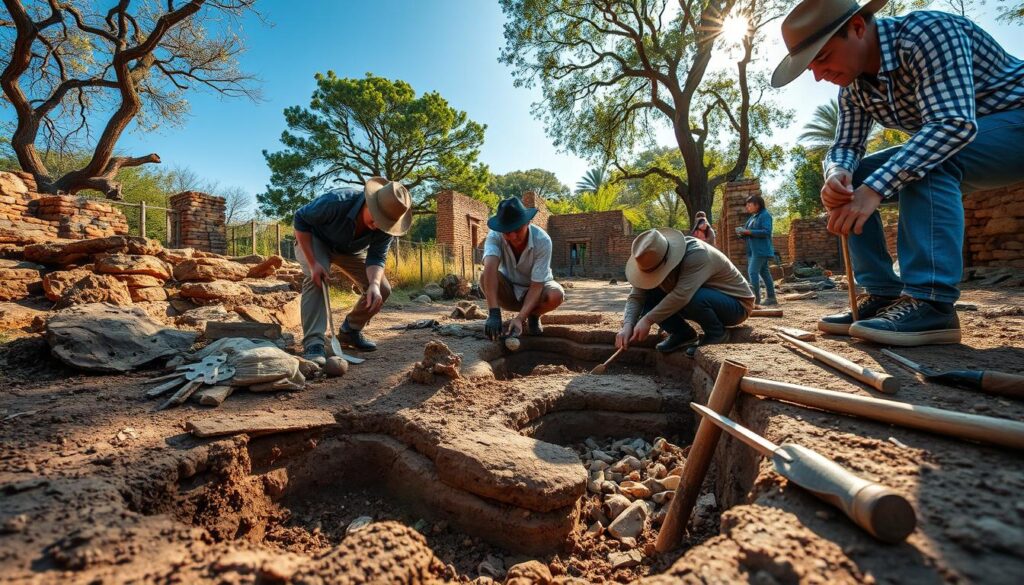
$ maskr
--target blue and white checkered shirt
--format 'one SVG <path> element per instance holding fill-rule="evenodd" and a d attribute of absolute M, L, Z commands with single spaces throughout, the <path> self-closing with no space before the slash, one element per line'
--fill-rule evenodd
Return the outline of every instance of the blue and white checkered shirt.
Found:
<path fill-rule="evenodd" d="M 987 33 L 969 19 L 937 11 L 916 11 L 899 18 L 876 18 L 881 51 L 881 64 L 877 89 L 863 77 L 839 92 L 839 118 L 836 139 L 824 160 L 826 178 L 837 166 L 853 173 L 865 153 L 865 146 L 874 122 L 912 134 L 910 140 L 863 183 L 888 199 L 908 184 L 921 179 L 930 170 L 957 153 L 974 139 L 977 132 L 976 117 L 1024 107 L 1024 61 L 1011 56 Z"/>

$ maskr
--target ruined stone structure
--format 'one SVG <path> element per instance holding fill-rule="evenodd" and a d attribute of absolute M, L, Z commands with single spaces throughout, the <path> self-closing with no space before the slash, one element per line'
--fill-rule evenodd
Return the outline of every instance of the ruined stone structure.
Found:
<path fill-rule="evenodd" d="M 737 267 L 742 273 L 746 275 L 747 261 L 745 241 L 734 233 L 736 228 L 744 226 L 749 216 L 745 209 L 745 199 L 752 195 L 761 195 L 760 185 L 758 179 L 750 179 L 732 182 L 726 184 L 723 200 L 723 208 L 720 213 L 716 227 L 717 233 L 717 246 Z"/>
<path fill-rule="evenodd" d="M 547 231 L 549 227 L 549 219 L 551 215 L 546 206 L 544 199 L 532 191 L 525 191 L 521 198 L 525 207 L 539 209 L 531 223 L 536 225 Z"/>
<path fill-rule="evenodd" d="M 818 217 L 794 219 L 791 223 L 787 246 L 789 258 L 794 262 L 812 262 L 822 267 L 838 271 L 842 269 L 840 245 L 839 238 L 827 231 L 827 215 Z"/>
<path fill-rule="evenodd" d="M 227 250 L 227 242 L 225 220 L 225 202 L 223 198 L 189 190 L 170 197 L 170 208 L 175 212 L 172 218 L 172 233 L 178 235 L 177 245 L 220 254 L 225 254 Z"/>
<path fill-rule="evenodd" d="M 1018 184 L 1010 187 L 973 193 L 967 196 L 964 201 L 965 213 L 965 258 L 967 266 L 1001 266 L 1017 268 L 1024 268 L 1024 184 Z"/>
<path fill-rule="evenodd" d="M 24 244 L 44 242 L 56 239 L 80 239 L 127 234 L 128 224 L 122 212 L 111 205 L 99 200 L 82 197 L 46 195 L 38 193 L 34 178 L 28 173 L 0 172 L 0 243 L 13 244 Z"/>
<path fill-rule="evenodd" d="M 548 220 L 549 232 L 553 243 L 552 268 L 558 274 L 569 275 L 571 266 L 572 275 L 604 278 L 619 277 L 623 274 L 626 261 L 629 257 L 634 234 L 632 225 L 626 218 L 621 210 L 612 211 L 583 213 L 551 216 Z"/>
<path fill-rule="evenodd" d="M 467 255 L 474 248 L 481 247 L 488 233 L 487 222 L 489 210 L 486 204 L 454 191 L 446 190 L 436 195 L 437 211 L 436 242 L 445 246 L 458 258 L 464 249 Z"/>

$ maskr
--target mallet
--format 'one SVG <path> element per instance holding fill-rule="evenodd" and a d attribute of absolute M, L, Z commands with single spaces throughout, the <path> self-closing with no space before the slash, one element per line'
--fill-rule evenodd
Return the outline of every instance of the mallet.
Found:
<path fill-rule="evenodd" d="M 810 449 L 793 443 L 785 443 L 779 446 L 730 419 L 696 403 L 690 403 L 693 409 L 756 451 L 769 458 L 778 473 L 824 501 L 837 507 L 859 526 L 878 539 L 888 543 L 902 542 L 916 528 L 916 516 L 913 508 L 906 498 L 890 488 L 855 475 L 837 463 Z"/>
<path fill-rule="evenodd" d="M 721 429 L 712 422 L 701 419 L 689 455 L 684 464 L 681 481 L 678 486 L 658 535 L 655 546 L 657 551 L 663 553 L 679 546 L 709 467 L 713 455 L 721 435 Z M 708 401 L 708 407 L 715 412 L 726 415 L 732 410 L 738 393 L 740 381 L 748 370 L 746 366 L 735 361 L 725 360 L 722 364 Z"/>

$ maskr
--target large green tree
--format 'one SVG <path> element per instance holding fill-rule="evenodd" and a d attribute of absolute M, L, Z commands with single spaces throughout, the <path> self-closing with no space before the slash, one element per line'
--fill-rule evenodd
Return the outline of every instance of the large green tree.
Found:
<path fill-rule="evenodd" d="M 413 192 L 418 212 L 429 212 L 429 202 L 438 190 L 453 189 L 477 198 L 485 198 L 490 175 L 486 166 L 477 162 L 486 127 L 469 119 L 466 113 L 455 109 L 435 91 L 418 95 L 408 83 L 367 74 L 364 79 L 338 78 L 332 70 L 315 76 L 317 85 L 308 108 L 297 106 L 287 108 L 284 113 L 288 128 L 280 138 L 286 149 L 275 152 L 263 152 L 271 171 L 271 181 L 265 192 L 257 196 L 262 212 L 273 217 L 290 217 L 297 208 L 314 198 L 321 190 L 334 185 L 360 185 L 375 175 L 402 182 Z"/>
<path fill-rule="evenodd" d="M 547 200 L 559 200 L 569 195 L 569 188 L 560 182 L 553 172 L 539 168 L 535 169 L 514 171 L 501 175 L 494 175 L 489 186 L 490 190 L 501 198 L 506 198 L 514 196 L 521 196 L 524 191 L 532 191 Z"/>
<path fill-rule="evenodd" d="M 767 79 L 748 70 L 762 28 L 781 14 L 793 2 L 770 0 L 499 0 L 506 16 L 504 48 L 500 59 L 513 69 L 517 86 L 540 85 L 544 98 L 537 111 L 558 146 L 596 161 L 608 161 L 622 178 L 640 178 L 655 173 L 675 183 L 674 192 L 685 202 L 690 216 L 700 209 L 710 211 L 716 187 L 742 176 L 753 161 L 768 169 L 783 159 L 784 151 L 766 146 L 759 140 L 789 121 L 788 115 L 764 99 Z M 661 126 L 668 126 L 684 161 L 685 177 L 658 167 L 634 168 L 626 164 L 636 151 L 651 146 L 650 139 Z M 730 155 L 727 166 L 713 173 L 706 154 L 716 148 Z M 711 68 L 712 57 L 720 55 L 730 62 L 730 51 L 737 52 L 725 71 Z M 737 44 L 723 39 L 723 31 L 737 26 L 745 27 Z"/>
<path fill-rule="evenodd" d="M 74 194 L 84 190 L 95 190 L 114 200 L 123 197 L 117 176 L 123 168 L 161 162 L 157 153 L 127 157 L 114 152 L 118 140 L 133 121 L 140 129 L 150 129 L 165 121 L 178 121 L 188 111 L 187 91 L 206 88 L 222 95 L 256 97 L 251 77 L 238 70 L 237 56 L 243 51 L 242 40 L 227 22 L 252 7 L 256 0 L 193 0 L 185 2 L 108 2 L 110 8 L 101 8 L 97 2 L 45 0 L 3 0 L 4 10 L 0 11 L 0 87 L 16 118 L 9 144 L 22 170 L 33 174 L 41 192 Z M 91 154 L 73 167 L 56 172 L 46 165 L 46 152 L 77 155 L 90 149 Z"/>

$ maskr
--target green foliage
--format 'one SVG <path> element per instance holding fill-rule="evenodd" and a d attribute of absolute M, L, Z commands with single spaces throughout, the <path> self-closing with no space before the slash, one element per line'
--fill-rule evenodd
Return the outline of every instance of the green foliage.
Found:
<path fill-rule="evenodd" d="M 263 153 L 271 170 L 271 181 L 266 191 L 257 196 L 262 211 L 269 216 L 290 218 L 296 209 L 311 200 L 327 187 L 347 184 L 361 187 L 372 176 L 381 176 L 404 183 L 412 192 L 416 202 L 422 210 L 437 191 L 453 189 L 472 197 L 486 199 L 491 176 L 486 166 L 477 162 L 486 127 L 469 119 L 466 113 L 453 108 L 435 91 L 418 96 L 408 83 L 367 74 L 363 79 L 341 78 L 329 71 L 316 76 L 317 87 L 307 108 L 296 106 L 286 108 L 284 114 L 288 128 L 281 137 L 285 150 Z"/>
<path fill-rule="evenodd" d="M 561 183 L 551 171 L 540 169 L 531 169 L 529 170 L 514 171 L 501 175 L 493 176 L 489 186 L 490 191 L 502 199 L 514 196 L 520 197 L 524 191 L 532 191 L 548 201 L 559 200 L 569 195 L 570 191 L 568 187 Z"/>
<path fill-rule="evenodd" d="M 588 170 L 577 184 L 575 189 L 577 193 L 588 191 L 594 192 L 600 189 L 608 180 L 606 167 L 595 167 Z"/>
<path fill-rule="evenodd" d="M 595 191 L 585 191 L 579 192 L 567 198 L 549 205 L 549 211 L 556 215 L 574 213 L 586 213 L 622 210 L 626 218 L 635 225 L 644 219 L 642 214 L 624 199 L 625 185 L 617 182 L 606 182 Z"/>
<path fill-rule="evenodd" d="M 434 214 L 422 214 L 414 216 L 413 222 L 409 232 L 405 237 L 411 241 L 420 242 L 432 241 L 436 239 L 437 223 L 437 216 L 435 212 Z"/>

